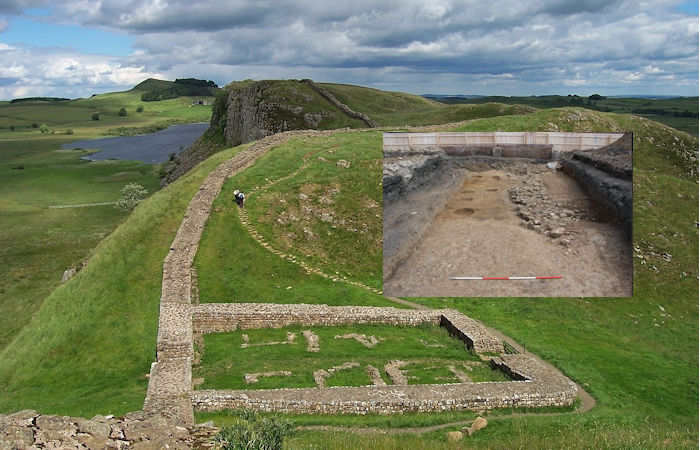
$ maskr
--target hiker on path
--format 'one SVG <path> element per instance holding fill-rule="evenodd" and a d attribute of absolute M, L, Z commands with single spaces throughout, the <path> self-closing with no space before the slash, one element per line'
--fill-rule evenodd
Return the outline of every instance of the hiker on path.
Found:
<path fill-rule="evenodd" d="M 239 208 L 243 208 L 244 204 L 245 195 L 242 191 L 236 190 L 234 192 L 234 200 L 239 207 Z"/>

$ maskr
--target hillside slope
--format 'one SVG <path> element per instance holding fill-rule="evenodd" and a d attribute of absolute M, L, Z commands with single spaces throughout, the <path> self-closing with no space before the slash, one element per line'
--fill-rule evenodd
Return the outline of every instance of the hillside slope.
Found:
<path fill-rule="evenodd" d="M 314 83 L 311 79 L 299 80 L 268 80 L 258 81 L 248 80 L 230 83 L 218 95 L 213 106 L 209 130 L 196 142 L 166 166 L 163 185 L 170 183 L 210 155 L 222 148 L 252 141 L 274 133 L 291 130 L 312 129 L 362 128 L 380 126 L 426 125 L 463 121 L 477 118 L 533 113 L 536 109 L 520 105 L 509 106 L 498 104 L 448 106 L 413 95 L 397 92 L 388 92 L 359 86 L 323 83 Z"/>
<path fill-rule="evenodd" d="M 598 113 L 576 108 L 545 110 L 523 116 L 507 116 L 476 120 L 458 129 L 466 131 L 496 130 L 633 131 L 635 138 L 634 173 L 635 195 L 634 226 L 635 264 L 634 297 L 626 299 L 430 299 L 420 300 L 434 307 L 452 306 L 504 332 L 548 360 L 595 395 L 600 406 L 586 414 L 542 416 L 536 414 L 513 418 L 489 417 L 489 428 L 474 437 L 475 445 L 511 447 L 695 447 L 698 439 L 698 319 L 697 139 L 651 121 L 631 116 Z M 43 412 L 82 415 L 121 413 L 142 407 L 149 367 L 154 357 L 162 262 L 187 204 L 208 172 L 239 149 L 221 151 L 138 207 L 131 217 L 97 247 L 87 267 L 49 297 L 34 319 L 0 356 L 0 412 L 35 407 Z M 361 140 L 346 132 L 307 142 L 300 138 L 279 151 L 292 152 L 294 160 L 316 149 L 339 154 L 358 152 L 361 161 L 381 158 L 381 131 L 360 131 Z M 329 446 L 340 438 L 360 449 L 380 445 L 434 448 L 444 440 L 443 433 L 414 438 L 395 436 L 359 436 L 306 431 L 295 434 L 295 446 Z M 277 220 L 261 228 L 264 239 L 284 249 L 289 238 L 279 232 Z M 271 154 L 257 164 L 268 164 L 275 179 L 290 171 L 284 159 Z M 239 180 L 253 186 L 266 180 L 265 166 L 255 166 Z M 345 258 L 363 261 L 367 248 L 344 239 Z M 297 206 L 286 196 L 269 211 L 280 218 Z M 391 418 L 355 418 L 356 424 L 373 423 L 392 428 Z M 318 234 L 316 249 L 333 249 L 333 235 Z M 317 263 L 336 268 L 332 253 L 317 252 Z M 435 424 L 454 419 L 436 414 L 419 419 Z M 367 190 L 368 199 L 381 206 L 380 191 Z M 342 202 L 323 206 L 342 217 Z M 337 419 L 319 416 L 297 420 L 324 423 Z M 353 180 L 345 180 L 338 190 L 353 190 Z M 212 290 L 226 280 L 207 279 Z M 232 228 L 221 227 L 222 233 L 233 233 Z"/>

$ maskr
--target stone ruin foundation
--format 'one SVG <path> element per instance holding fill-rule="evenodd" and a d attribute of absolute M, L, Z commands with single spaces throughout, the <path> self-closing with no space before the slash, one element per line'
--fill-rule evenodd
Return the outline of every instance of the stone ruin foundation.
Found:
<path fill-rule="evenodd" d="M 196 411 L 213 411 L 225 409 L 246 408 L 269 412 L 318 413 L 390 414 L 406 412 L 435 412 L 451 410 L 474 410 L 481 411 L 504 407 L 535 407 L 572 405 L 577 396 L 577 389 L 574 383 L 559 372 L 526 355 L 506 353 L 503 342 L 491 335 L 481 324 L 454 310 L 410 310 L 386 307 L 369 307 L 292 304 L 251 304 L 202 304 L 193 306 L 193 332 L 210 333 L 259 328 L 281 328 L 289 325 L 320 326 L 360 323 L 378 323 L 390 325 L 417 325 L 428 323 L 445 327 L 452 336 L 464 342 L 466 349 L 472 349 L 490 362 L 492 368 L 502 370 L 515 381 L 497 382 L 463 382 L 454 384 L 408 385 L 404 383 L 389 385 L 381 383 L 360 387 L 346 387 L 225 390 L 193 390 L 189 395 Z"/>

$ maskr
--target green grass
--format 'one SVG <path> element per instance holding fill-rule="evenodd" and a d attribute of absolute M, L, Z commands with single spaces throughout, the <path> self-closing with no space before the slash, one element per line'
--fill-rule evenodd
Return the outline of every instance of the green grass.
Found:
<path fill-rule="evenodd" d="M 125 218 L 126 214 L 109 205 L 80 208 L 50 209 L 49 206 L 117 201 L 121 187 L 130 182 L 142 184 L 152 193 L 159 189 L 157 172 L 153 166 L 131 161 L 86 162 L 78 158 L 87 152 L 54 150 L 69 138 L 48 136 L 40 139 L 17 139 L 1 140 L 0 185 L 0 259 L 0 314 L 3 318 L 3 324 L 0 328 L 0 350 L 4 349 L 18 332 L 26 325 L 49 293 L 58 286 L 64 271 L 69 268 L 79 266 L 93 248 Z"/>
<path fill-rule="evenodd" d="M 100 243 L 90 256 L 90 263 L 70 281 L 54 290 L 15 339 L 0 354 L 0 411 L 13 411 L 34 407 L 46 414 L 59 413 L 87 417 L 99 413 L 119 413 L 141 409 L 145 395 L 150 364 L 154 359 L 163 261 L 189 202 L 211 170 L 241 149 L 237 148 L 218 153 L 168 188 L 153 195 L 136 208 L 130 217 Z"/>
<path fill-rule="evenodd" d="M 125 218 L 126 214 L 109 205 L 84 208 L 48 209 L 49 206 L 91 203 L 113 202 L 119 198 L 121 188 L 128 183 L 142 184 L 151 194 L 159 190 L 158 167 L 134 161 L 113 161 L 91 162 L 80 160 L 89 150 L 60 150 L 61 144 L 105 134 L 132 134 L 136 131 L 151 132 L 177 122 L 206 121 L 212 112 L 209 106 L 190 106 L 191 98 L 182 98 L 145 104 L 145 111 L 136 113 L 137 106 L 144 105 L 140 100 L 141 91 L 133 90 L 94 96 L 90 98 L 50 103 L 41 101 L 0 104 L 0 228 L 4 231 L 0 235 L 0 313 L 6 320 L 0 328 L 0 352 L 28 322 L 47 296 L 59 285 L 63 273 L 67 268 L 79 266 L 89 255 L 91 250 Z M 38 128 L 32 128 L 32 123 L 49 125 L 50 133 L 42 134 Z M 122 106 L 128 110 L 127 117 L 120 117 L 117 113 Z M 92 121 L 92 112 L 100 112 L 101 121 Z M 74 131 L 70 136 L 64 134 L 67 129 Z"/>
<path fill-rule="evenodd" d="M 635 258 L 634 298 L 626 299 L 424 299 L 419 301 L 436 306 L 452 306 L 500 330 L 549 361 L 586 388 L 599 402 L 595 409 L 585 414 L 506 416 L 489 414 L 489 427 L 469 439 L 469 445 L 493 448 L 660 448 L 698 447 L 698 234 L 697 139 L 646 119 L 568 108 L 525 115 L 496 117 L 472 121 L 463 130 L 634 131 L 635 244 L 645 259 Z M 36 407 L 43 413 L 82 415 L 118 413 L 140 409 L 144 398 L 149 367 L 154 357 L 162 261 L 187 205 L 203 179 L 217 164 L 235 153 L 236 149 L 217 154 L 184 178 L 152 196 L 95 249 L 86 268 L 72 280 L 54 291 L 10 345 L 0 355 L 0 412 Z M 319 154 L 328 160 L 347 159 L 356 167 L 381 158 L 378 133 L 371 132 L 292 142 L 226 185 L 220 202 L 229 201 L 231 189 L 256 187 L 267 177 L 275 180 L 300 166 L 300 156 L 308 153 L 314 162 Z M 337 448 L 338 444 L 355 448 L 445 448 L 444 431 L 422 435 L 361 435 L 300 430 L 287 441 L 291 447 Z M 336 250 L 338 235 L 313 234 L 325 238 L 315 241 L 310 262 L 370 284 L 381 260 L 380 247 L 356 268 L 350 261 L 321 255 L 344 251 L 347 258 L 359 253 L 350 237 Z M 13 155 L 3 161 L 3 174 L 18 177 L 11 165 L 24 164 L 25 170 L 39 170 L 44 152 L 56 148 L 59 137 L 30 130 L 2 133 L 2 151 Z M 265 217 L 276 212 L 262 195 L 247 206 L 252 221 L 269 241 L 283 246 L 282 225 Z M 301 187 L 319 177 L 319 186 L 335 173 L 333 163 L 324 174 L 310 170 L 275 186 L 266 196 L 285 199 L 292 209 Z M 353 425 L 408 422 L 417 416 L 404 417 L 353 417 Z M 51 199 L 44 191 L 21 197 L 27 210 Z M 376 187 L 366 182 L 368 191 L 360 196 L 380 203 L 378 170 Z M 129 176 L 118 173 L 140 170 L 128 167 L 99 175 L 108 181 Z M 222 204 L 222 235 L 236 219 Z M 341 424 L 344 418 L 315 416 L 307 420 Z M 451 415 L 430 415 L 425 420 L 446 421 Z M 93 196 L 92 187 L 71 195 Z M 19 142 L 26 135 L 37 139 L 30 145 Z M 311 197 L 320 201 L 321 190 L 310 189 Z M 71 218 L 77 229 L 87 218 Z M 33 215 L 14 221 L 31 223 Z M 6 202 L 14 197 L 5 186 Z M 44 259 L 53 259 L 56 252 L 46 252 Z M 670 262 L 658 256 L 663 253 L 671 254 Z M 353 180 L 338 178 L 352 186 Z M 231 285 L 224 292 L 237 292 Z M 57 152 L 55 158 L 69 155 Z"/>
<path fill-rule="evenodd" d="M 0 138 L 13 137 L 41 136 L 39 128 L 33 128 L 31 124 L 48 124 L 51 133 L 62 134 L 69 129 L 75 133 L 73 140 L 92 137 L 97 134 L 115 134 L 114 129 L 136 129 L 157 124 L 163 126 L 177 123 L 200 122 L 208 122 L 211 115 L 211 106 L 199 105 L 192 105 L 192 99 L 205 99 L 212 102 L 214 97 L 183 97 L 155 102 L 142 102 L 140 98 L 143 92 L 139 90 L 101 94 L 89 98 L 54 103 L 40 102 L 0 103 Z M 126 108 L 127 116 L 118 116 L 120 108 Z M 101 119 L 97 121 L 92 120 L 92 115 L 96 111 Z M 143 112 L 136 112 L 137 106 L 143 106 Z"/>
<path fill-rule="evenodd" d="M 314 274 L 307 274 L 305 270 L 298 265 L 283 259 L 265 249 L 252 238 L 241 224 L 237 212 L 237 206 L 226 200 L 229 196 L 219 198 L 202 236 L 202 241 L 195 260 L 195 266 L 198 271 L 198 279 L 200 302 L 320 303 L 338 305 L 386 306 L 388 302 L 380 296 L 364 289 L 340 282 L 333 281 Z"/>
<path fill-rule="evenodd" d="M 598 401 L 596 408 L 585 414 L 504 417 L 500 414 L 489 414 L 490 427 L 468 440 L 468 446 L 495 448 L 659 448 L 696 448 L 698 439 L 698 293 L 697 168 L 697 139 L 649 120 L 617 114 L 590 112 L 575 107 L 555 110 L 545 110 L 526 116 L 506 116 L 477 120 L 463 127 L 464 131 L 498 130 L 519 131 L 633 131 L 635 135 L 634 173 L 635 213 L 634 242 L 645 259 L 635 258 L 634 296 L 630 299 L 540 298 L 420 299 L 416 301 L 435 307 L 453 307 L 500 330 L 556 366 L 590 392 Z M 332 448 L 340 442 L 354 448 L 439 448 L 445 444 L 444 430 L 424 435 L 373 436 L 317 431 L 298 431 L 288 442 L 290 448 Z M 313 416 L 298 423 L 333 424 L 353 426 L 387 426 L 394 418 L 373 417 Z M 452 416 L 432 415 L 428 422 L 443 423 L 452 421 Z M 671 254 L 671 261 L 666 261 L 658 255 Z M 223 417 L 197 415 L 224 421 Z"/>
<path fill-rule="evenodd" d="M 414 126 L 456 122 L 478 118 L 508 115 L 528 114 L 536 110 L 528 106 L 518 105 L 508 105 L 492 103 L 485 105 L 446 105 L 417 96 L 398 92 L 387 92 L 355 86 L 336 84 L 320 84 L 330 92 L 340 101 L 356 111 L 366 114 L 383 126 L 398 126 L 407 125 Z"/>
<path fill-rule="evenodd" d="M 627 114 L 636 114 L 688 133 L 698 137 L 698 97 L 684 97 L 664 99 L 629 98 L 615 98 L 609 97 L 604 99 L 590 101 L 586 98 L 567 96 L 550 95 L 546 96 L 514 97 L 492 96 L 470 99 L 441 99 L 440 102 L 451 105 L 460 104 L 471 104 L 498 103 L 514 105 L 516 104 L 527 105 L 538 108 L 557 108 L 569 106 L 581 106 L 600 111 Z M 681 117 L 683 113 L 695 114 L 695 117 Z"/>
<path fill-rule="evenodd" d="M 254 188 L 282 178 L 292 173 L 308 161 L 309 167 L 288 179 L 274 184 L 264 191 L 248 196 L 246 210 L 254 227 L 277 249 L 293 255 L 328 274 L 360 282 L 381 290 L 381 226 L 381 134 L 376 132 L 356 133 L 336 133 L 331 137 L 294 139 L 272 150 L 248 170 L 227 181 L 214 205 L 214 211 L 204 232 L 195 262 L 199 275 L 200 294 L 203 301 L 284 301 L 298 302 L 302 301 L 338 304 L 387 304 L 386 300 L 363 289 L 315 276 L 307 276 L 299 266 L 281 260 L 252 241 L 238 220 L 236 208 L 232 201 L 232 193 L 236 188 L 248 193 Z M 339 168 L 335 163 L 342 159 L 351 163 L 349 168 Z M 320 219 L 321 212 L 334 215 L 331 223 Z M 323 198 L 333 200 L 332 204 L 323 203 Z M 300 200 L 300 194 L 307 196 L 307 200 Z"/>
<path fill-rule="evenodd" d="M 359 363 L 359 367 L 342 370 L 332 374 L 327 381 L 327 386 L 364 386 L 372 384 L 365 370 L 366 365 L 372 365 L 384 373 L 383 367 L 392 360 L 398 359 L 411 363 L 402 369 L 410 384 L 439 384 L 460 382 L 447 366 L 452 365 L 468 374 L 475 381 L 506 381 L 510 379 L 501 372 L 492 369 L 475 354 L 466 350 L 462 342 L 449 336 L 446 330 L 435 325 L 416 326 L 356 325 L 320 327 L 291 326 L 280 329 L 266 329 L 244 330 L 226 333 L 204 335 L 204 346 L 201 364 L 193 370 L 193 377 L 205 379 L 199 389 L 256 389 L 316 387 L 312 372 L 322 369 L 326 370 L 350 361 Z M 257 383 L 247 384 L 244 377 L 245 373 L 255 373 L 284 370 L 292 372 L 290 376 L 261 377 Z M 380 341 L 369 349 L 355 339 L 339 339 L 334 336 L 343 336 L 352 333 L 374 336 Z M 301 332 L 309 328 L 319 336 L 319 352 L 307 352 L 307 342 Z M 287 341 L 287 332 L 297 335 L 292 343 L 265 345 L 260 344 Z M 242 333 L 249 337 L 249 347 L 241 348 L 243 342 Z M 479 362 L 476 366 L 461 364 L 466 361 Z M 391 385 L 391 380 L 384 374 L 384 381 Z M 420 341 L 441 347 L 429 347 Z"/>

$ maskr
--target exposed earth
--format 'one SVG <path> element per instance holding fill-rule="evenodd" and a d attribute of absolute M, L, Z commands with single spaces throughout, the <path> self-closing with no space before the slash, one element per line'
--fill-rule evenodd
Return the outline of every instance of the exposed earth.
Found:
<path fill-rule="evenodd" d="M 599 222 L 592 202 L 573 179 L 543 164 L 521 161 L 513 162 L 484 161 L 471 164 L 463 184 L 451 194 L 444 207 L 415 242 L 416 237 L 407 236 L 403 246 L 416 248 L 384 281 L 385 295 L 409 297 L 434 297 L 545 296 L 626 297 L 632 295 L 632 249 L 625 231 L 619 224 Z M 395 219 L 403 214 L 418 216 L 434 207 L 436 197 L 440 195 L 441 185 L 434 185 L 408 196 L 385 210 L 385 220 Z M 450 280 L 454 276 L 492 277 L 527 276 L 561 276 L 561 279 L 525 280 Z M 384 227 L 403 227 L 400 220 L 386 223 Z"/>

